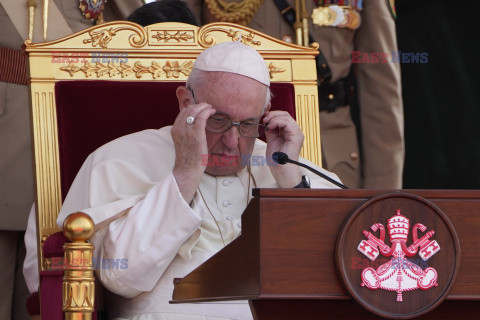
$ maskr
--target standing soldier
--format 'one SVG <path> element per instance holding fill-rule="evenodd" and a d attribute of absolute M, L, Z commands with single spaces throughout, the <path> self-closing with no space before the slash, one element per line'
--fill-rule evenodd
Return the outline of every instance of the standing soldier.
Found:
<path fill-rule="evenodd" d="M 313 17 L 309 22 L 310 40 L 319 43 L 321 54 L 317 62 L 317 68 L 319 87 L 320 123 L 324 167 L 336 173 L 346 185 L 352 188 L 401 188 L 404 156 L 403 109 L 401 94 L 400 67 L 398 63 L 391 63 L 391 54 L 397 51 L 394 17 L 394 0 L 302 0 L 306 9 L 301 12 L 302 18 Z M 232 3 L 228 0 L 190 0 L 189 3 L 198 17 L 202 16 L 203 23 L 218 21 L 228 21 L 246 25 L 257 30 L 291 43 L 295 33 L 292 25 L 295 19 L 294 0 L 244 0 L 239 3 Z M 350 73 L 355 76 L 359 106 L 360 130 L 361 139 L 357 139 L 357 131 L 351 116 L 350 105 L 354 80 Z M 356 57 L 371 57 L 381 55 L 390 57 L 387 61 L 368 59 L 355 59 L 352 66 L 352 54 L 355 50 Z"/>
<path fill-rule="evenodd" d="M 28 294 L 22 274 L 22 264 L 25 253 L 23 237 L 27 222 L 27 216 L 34 200 L 32 164 L 26 59 L 21 50 L 21 46 L 28 37 L 36 43 L 59 38 L 95 25 L 91 18 L 100 18 L 105 0 L 81 0 L 79 5 L 79 0 L 56 0 L 52 1 L 20 0 L 0 0 L 0 167 L 0 284 L 0 319 L 29 319 L 24 306 Z M 105 20 L 114 20 L 126 16 L 143 3 L 139 0 L 117 0 L 109 3 L 105 11 Z M 44 11 L 49 13 L 44 19 Z M 28 25 L 31 16 L 32 26 Z"/>

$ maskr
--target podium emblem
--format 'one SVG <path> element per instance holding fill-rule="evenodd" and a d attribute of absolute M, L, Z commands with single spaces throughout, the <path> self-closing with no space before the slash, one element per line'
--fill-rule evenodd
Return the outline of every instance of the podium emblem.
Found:
<path fill-rule="evenodd" d="M 423 261 L 426 261 L 441 249 L 436 240 L 429 239 L 435 234 L 434 230 L 427 231 L 419 240 L 418 235 L 418 230 L 424 232 L 428 229 L 425 225 L 418 223 L 413 226 L 412 233 L 413 243 L 407 247 L 407 240 L 410 226 L 409 219 L 401 214 L 401 210 L 397 209 L 396 214 L 388 220 L 388 229 L 391 245 L 389 247 L 385 242 L 385 227 L 380 223 L 373 224 L 370 228 L 373 232 L 380 231 L 380 238 L 376 237 L 373 233 L 363 229 L 363 233 L 367 240 L 363 240 L 358 244 L 357 249 L 369 259 L 373 261 L 378 257 L 380 253 L 385 257 L 391 258 L 388 262 L 381 265 L 376 269 L 369 267 L 363 269 L 361 276 L 361 285 L 373 290 L 380 289 L 397 292 L 397 297 L 396 301 L 403 302 L 402 292 L 418 289 L 427 290 L 438 285 L 436 281 L 438 277 L 437 272 L 434 268 L 428 267 L 423 270 L 421 267 L 408 259 L 416 256 L 417 252 Z"/>
<path fill-rule="evenodd" d="M 440 305 L 453 287 L 460 263 L 460 242 L 452 224 L 440 208 L 428 200 L 417 195 L 399 192 L 380 195 L 365 201 L 346 219 L 337 239 L 336 254 L 337 271 L 345 288 L 354 299 L 366 309 L 382 317 L 393 319 L 404 319 L 416 317 L 426 313 Z"/>

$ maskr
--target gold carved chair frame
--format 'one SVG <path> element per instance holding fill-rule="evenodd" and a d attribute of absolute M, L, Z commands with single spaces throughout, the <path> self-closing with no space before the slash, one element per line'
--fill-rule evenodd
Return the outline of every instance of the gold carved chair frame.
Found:
<path fill-rule="evenodd" d="M 27 39 L 26 48 L 29 58 L 32 131 L 34 147 L 37 223 L 38 244 L 42 243 L 49 235 L 60 230 L 56 224 L 56 219 L 62 204 L 60 184 L 60 175 L 56 112 L 54 86 L 57 81 L 82 80 L 146 81 L 178 82 L 186 80 L 199 53 L 217 43 L 229 41 L 240 41 L 255 48 L 264 58 L 270 73 L 271 81 L 292 83 L 295 91 L 296 119 L 305 135 L 305 143 L 301 153 L 303 157 L 321 166 L 320 135 L 316 70 L 315 62 L 318 46 L 315 42 L 309 48 L 287 43 L 243 26 L 229 23 L 214 23 L 199 27 L 178 23 L 159 23 L 144 28 L 134 23 L 122 21 L 108 23 L 96 26 L 55 41 L 35 44 Z M 66 297 L 65 286 L 64 282 L 64 310 L 72 312 L 68 318 L 76 318 L 75 313 L 82 319 L 88 319 L 88 314 L 94 307 L 71 305 L 68 301 L 79 301 L 80 297 Z M 49 264 L 44 258 L 39 244 L 39 271 L 48 270 Z M 93 277 L 91 271 L 86 276 Z M 88 269 L 89 265 L 79 266 Z M 65 269 L 72 267 L 67 263 Z M 106 58 L 105 63 L 99 57 Z M 89 302 L 93 305 L 93 297 Z"/>

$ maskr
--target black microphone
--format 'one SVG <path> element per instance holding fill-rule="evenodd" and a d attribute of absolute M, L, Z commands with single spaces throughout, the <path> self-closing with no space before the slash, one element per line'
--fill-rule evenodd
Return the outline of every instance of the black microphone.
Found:
<path fill-rule="evenodd" d="M 289 159 L 288 155 L 282 152 L 277 151 L 272 154 L 272 159 L 279 164 L 283 165 L 287 163 L 291 163 L 305 168 L 316 174 L 326 180 L 339 187 L 343 189 L 347 189 L 349 188 L 344 185 L 324 174 L 312 168 L 305 164 Z"/>

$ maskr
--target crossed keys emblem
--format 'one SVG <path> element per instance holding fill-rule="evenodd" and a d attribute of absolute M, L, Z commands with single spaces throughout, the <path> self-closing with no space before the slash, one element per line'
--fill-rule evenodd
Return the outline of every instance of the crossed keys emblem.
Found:
<path fill-rule="evenodd" d="M 392 257 L 388 262 L 379 266 L 376 270 L 370 267 L 363 269 L 361 276 L 362 281 L 361 285 L 373 290 L 380 289 L 397 292 L 397 302 L 403 301 L 402 292 L 418 289 L 427 290 L 437 285 L 437 271 L 433 268 L 429 267 L 424 270 L 422 268 L 408 260 L 406 257 L 413 257 L 418 253 L 422 260 L 426 261 L 439 251 L 440 247 L 437 241 L 429 239 L 435 234 L 434 230 L 427 231 L 421 238 L 418 238 L 418 230 L 425 232 L 428 228 L 420 223 L 415 224 L 412 229 L 412 235 L 413 243 L 407 247 L 407 241 L 409 230 L 409 219 L 400 214 L 400 209 L 396 209 L 396 214 L 388 220 L 388 230 L 390 238 L 391 246 L 388 246 L 385 242 L 385 227 L 380 223 L 376 223 L 371 226 L 373 233 L 366 230 L 363 233 L 367 239 L 360 242 L 357 249 L 368 258 L 373 261 L 381 254 L 386 257 Z M 380 239 L 372 234 L 380 230 Z"/>

